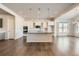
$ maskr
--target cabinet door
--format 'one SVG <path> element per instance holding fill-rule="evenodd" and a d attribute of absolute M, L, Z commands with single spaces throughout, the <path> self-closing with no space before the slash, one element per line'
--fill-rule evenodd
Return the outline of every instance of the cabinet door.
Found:
<path fill-rule="evenodd" d="M 43 34 L 45 33 L 41 34 L 38 33 L 36 34 L 31 33 L 33 34 L 27 34 L 27 42 L 52 42 L 52 34 Z"/>
<path fill-rule="evenodd" d="M 0 33 L 0 40 L 5 39 L 5 33 Z"/>

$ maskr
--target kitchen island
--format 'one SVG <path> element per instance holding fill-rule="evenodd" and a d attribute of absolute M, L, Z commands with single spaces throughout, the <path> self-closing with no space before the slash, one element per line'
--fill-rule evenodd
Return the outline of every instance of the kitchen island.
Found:
<path fill-rule="evenodd" d="M 27 42 L 52 42 L 53 40 L 52 36 L 52 32 L 30 32 L 28 33 L 27 34 Z"/>

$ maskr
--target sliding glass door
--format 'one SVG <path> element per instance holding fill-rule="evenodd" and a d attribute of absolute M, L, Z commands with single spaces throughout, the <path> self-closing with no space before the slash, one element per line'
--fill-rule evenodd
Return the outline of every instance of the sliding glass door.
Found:
<path fill-rule="evenodd" d="M 59 22 L 58 25 L 58 34 L 61 35 L 62 34 L 63 35 L 68 33 L 68 23 L 66 22 Z"/>

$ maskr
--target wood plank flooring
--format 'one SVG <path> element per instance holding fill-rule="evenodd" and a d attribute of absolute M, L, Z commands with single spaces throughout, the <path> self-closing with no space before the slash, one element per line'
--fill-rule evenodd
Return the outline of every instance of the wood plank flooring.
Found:
<path fill-rule="evenodd" d="M 53 38 L 53 42 L 51 43 L 26 43 L 26 40 L 23 38 L 15 40 L 0 40 L 0 56 L 78 56 L 79 54 L 79 38 L 75 37 L 55 37 L 57 38 Z"/>
<path fill-rule="evenodd" d="M 53 52 L 52 48 L 51 50 L 52 43 L 26 43 L 24 39 L 23 41 L 22 37 L 21 39 L 13 40 L 6 40 L 0 41 L 0 55 L 3 56 L 45 56 L 48 55 L 46 56 L 50 55 L 48 56 L 54 55 Z"/>

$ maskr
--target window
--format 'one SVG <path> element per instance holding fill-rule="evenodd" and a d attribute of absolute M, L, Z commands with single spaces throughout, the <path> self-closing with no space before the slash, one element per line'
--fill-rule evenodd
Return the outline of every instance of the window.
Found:
<path fill-rule="evenodd" d="M 63 33 L 63 32 L 66 33 L 68 32 L 68 23 L 62 22 L 61 23 L 60 22 L 58 26 L 59 34 L 60 32 Z"/>
<path fill-rule="evenodd" d="M 63 32 L 67 32 L 68 30 L 68 25 L 69 24 L 65 23 L 63 25 Z"/>
<path fill-rule="evenodd" d="M 62 32 L 63 30 L 63 24 L 61 23 L 59 23 L 59 32 Z"/>

